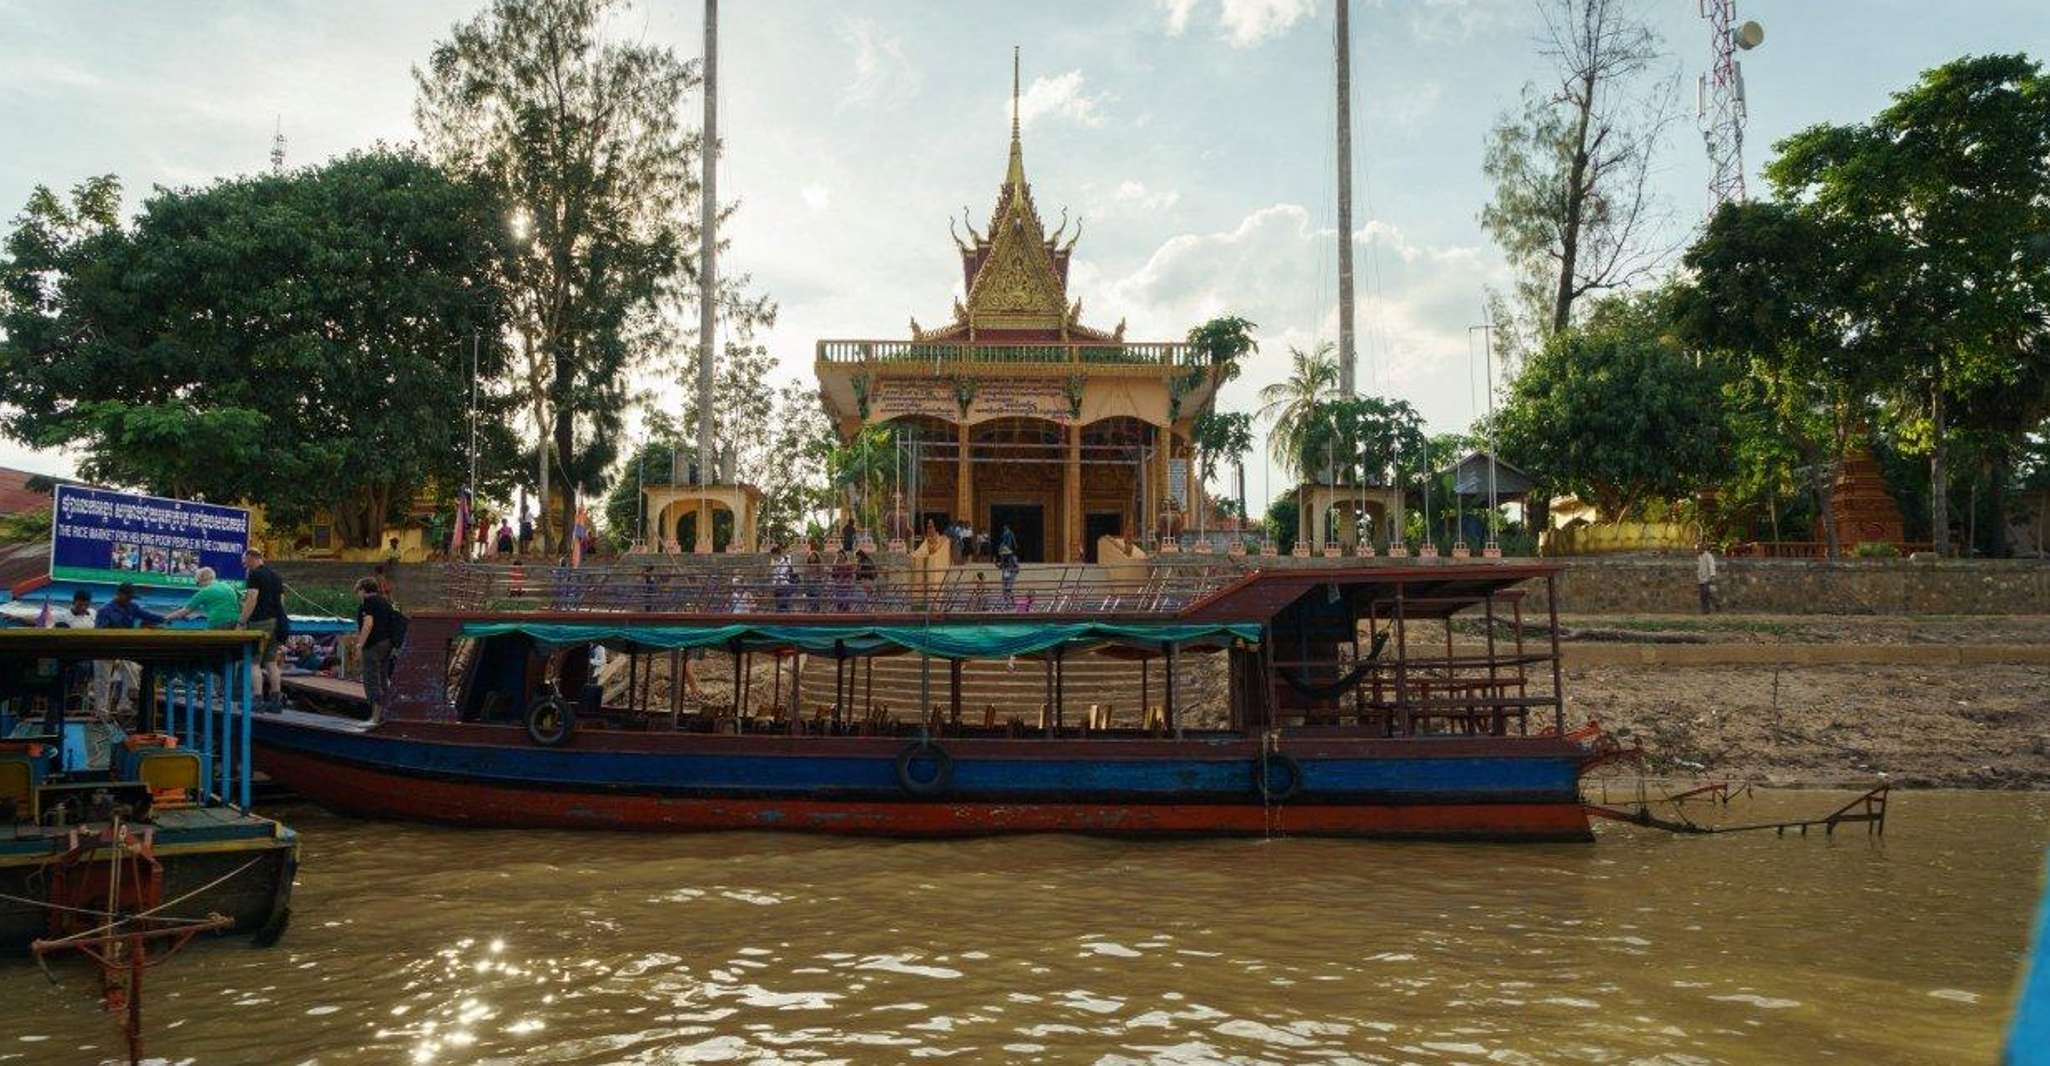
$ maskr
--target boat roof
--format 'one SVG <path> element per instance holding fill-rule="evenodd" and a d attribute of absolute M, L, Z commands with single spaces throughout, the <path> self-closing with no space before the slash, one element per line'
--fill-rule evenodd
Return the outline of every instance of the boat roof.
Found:
<path fill-rule="evenodd" d="M 263 639 L 261 633 L 241 630 L 14 628 L 0 629 L 0 659 L 95 659 L 122 660 L 161 665 L 197 666 L 239 659 L 247 652 L 253 653 Z"/>
<path fill-rule="evenodd" d="M 460 621 L 465 633 L 483 633 L 489 625 L 518 623 L 518 627 L 580 626 L 674 630 L 717 630 L 738 627 L 748 630 L 921 629 L 968 626 L 1000 627 L 1105 624 L 1124 626 L 1256 626 L 1267 623 L 1308 595 L 1341 596 L 1357 607 L 1402 600 L 1408 618 L 1439 618 L 1477 607 L 1490 597 L 1513 600 L 1522 581 L 1558 574 L 1557 563 L 1484 561 L 1417 561 L 1356 565 L 1250 569 L 1213 583 L 1197 594 L 1150 609 L 1119 609 L 1135 598 L 1117 593 L 1075 596 L 1075 605 L 1053 610 L 1008 609 L 992 603 L 988 609 L 903 610 L 676 611 L 611 609 L 599 606 L 568 610 L 543 607 L 527 610 L 494 601 L 494 609 L 449 609 L 416 611 L 413 616 Z"/>

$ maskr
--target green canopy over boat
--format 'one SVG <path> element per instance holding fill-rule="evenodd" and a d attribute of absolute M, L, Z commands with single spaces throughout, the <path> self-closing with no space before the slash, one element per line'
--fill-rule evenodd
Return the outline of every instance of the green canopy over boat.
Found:
<path fill-rule="evenodd" d="M 1150 648 L 1239 640 L 1258 643 L 1263 627 L 1253 623 L 1212 624 L 1124 622 L 1005 622 L 902 625 L 735 624 L 577 623 L 506 620 L 465 622 L 460 630 L 463 637 L 478 638 L 519 634 L 551 647 L 592 643 L 628 645 L 654 649 L 734 648 L 792 648 L 810 653 L 860 655 L 906 651 L 953 659 L 992 659 L 1029 655 L 1057 648 L 1090 647 L 1109 644 Z"/>

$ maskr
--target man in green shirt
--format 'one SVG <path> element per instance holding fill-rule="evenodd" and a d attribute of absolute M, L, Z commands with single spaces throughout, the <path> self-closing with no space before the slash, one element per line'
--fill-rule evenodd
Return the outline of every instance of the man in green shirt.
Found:
<path fill-rule="evenodd" d="M 167 622 L 197 615 L 205 617 L 209 629 L 236 629 L 241 623 L 241 597 L 224 583 L 217 581 L 212 568 L 202 567 L 195 573 L 196 589 L 185 605 L 165 616 Z"/>

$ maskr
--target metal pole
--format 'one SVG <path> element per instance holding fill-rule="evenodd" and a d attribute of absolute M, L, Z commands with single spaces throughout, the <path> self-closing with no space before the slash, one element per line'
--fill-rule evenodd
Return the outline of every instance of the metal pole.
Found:
<path fill-rule="evenodd" d="M 1352 236 L 1352 207 L 1350 109 L 1349 0 L 1337 0 L 1334 36 L 1336 77 L 1336 99 L 1339 320 L 1340 391 L 1343 396 L 1351 397 L 1355 390 L 1356 362 L 1354 332 L 1354 305 Z"/>
<path fill-rule="evenodd" d="M 1492 371 L 1492 340 L 1494 326 L 1491 319 L 1483 333 L 1487 399 L 1488 403 L 1487 438 L 1489 457 L 1489 476 L 1488 480 L 1489 500 L 1489 530 L 1488 547 L 1498 547 L 1498 526 L 1499 516 L 1496 479 L 1495 411 Z"/>
<path fill-rule="evenodd" d="M 717 215 L 716 174 L 717 147 L 716 103 L 718 95 L 717 68 L 717 0 L 705 0 L 703 84 L 704 104 L 702 162 L 700 275 L 700 325 L 698 381 L 698 486 L 711 483 L 708 476 L 713 446 L 713 373 L 716 294 L 716 264 L 715 259 Z M 701 505 L 699 522 L 709 520 Z"/>
<path fill-rule="evenodd" d="M 254 693 L 248 681 L 254 659 L 251 649 L 245 646 L 243 654 L 244 668 L 241 673 L 244 678 L 244 699 L 239 711 L 240 725 L 240 760 L 239 789 L 240 805 L 245 812 L 250 808 L 251 770 L 251 739 Z"/>

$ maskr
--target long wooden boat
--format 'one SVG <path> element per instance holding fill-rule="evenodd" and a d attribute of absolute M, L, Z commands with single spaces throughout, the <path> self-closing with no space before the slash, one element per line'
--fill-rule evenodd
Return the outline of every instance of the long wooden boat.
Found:
<path fill-rule="evenodd" d="M 1566 731 L 1555 635 L 1541 648 L 1521 636 L 1521 583 L 1552 580 L 1553 567 L 1474 563 L 1291 570 L 1181 569 L 1131 584 L 1077 576 L 997 602 L 959 582 L 848 595 L 755 584 L 755 574 L 631 571 L 520 575 L 517 597 L 507 575 L 466 574 L 477 608 L 415 614 L 382 722 L 295 711 L 255 718 L 256 765 L 288 788 L 341 813 L 472 825 L 661 830 L 792 830 L 919 837 L 1051 830 L 1117 834 L 1270 834 L 1555 840 L 1590 839 L 1578 778 L 1602 753 L 1599 737 Z M 633 683 L 609 700 L 586 680 L 591 645 L 653 664 L 709 650 L 734 668 L 731 699 L 695 708 L 646 699 Z M 1162 706 L 1122 722 L 1087 719 L 1068 706 L 1066 666 L 1080 655 L 1113 656 L 1140 671 L 1163 662 Z M 988 659 L 1036 664 L 1047 680 L 1044 713 L 1024 721 L 977 717 L 956 663 Z M 920 689 L 908 720 L 878 717 L 851 681 L 857 663 L 874 656 L 924 656 L 946 680 Z M 830 704 L 789 687 L 764 700 L 749 664 L 756 655 L 825 657 L 834 669 Z M 1208 721 L 1184 720 L 1177 664 L 1207 656 L 1223 710 Z M 1468 612 L 1479 628 L 1455 639 L 1455 617 Z"/>
<path fill-rule="evenodd" d="M 31 629 L 0 629 L 0 952 L 102 949 L 101 941 L 237 930 L 269 943 L 285 931 L 298 855 L 298 837 L 289 827 L 250 809 L 250 664 L 262 638 L 253 632 Z M 130 720 L 94 704 L 94 664 L 138 663 L 145 693 Z"/>

